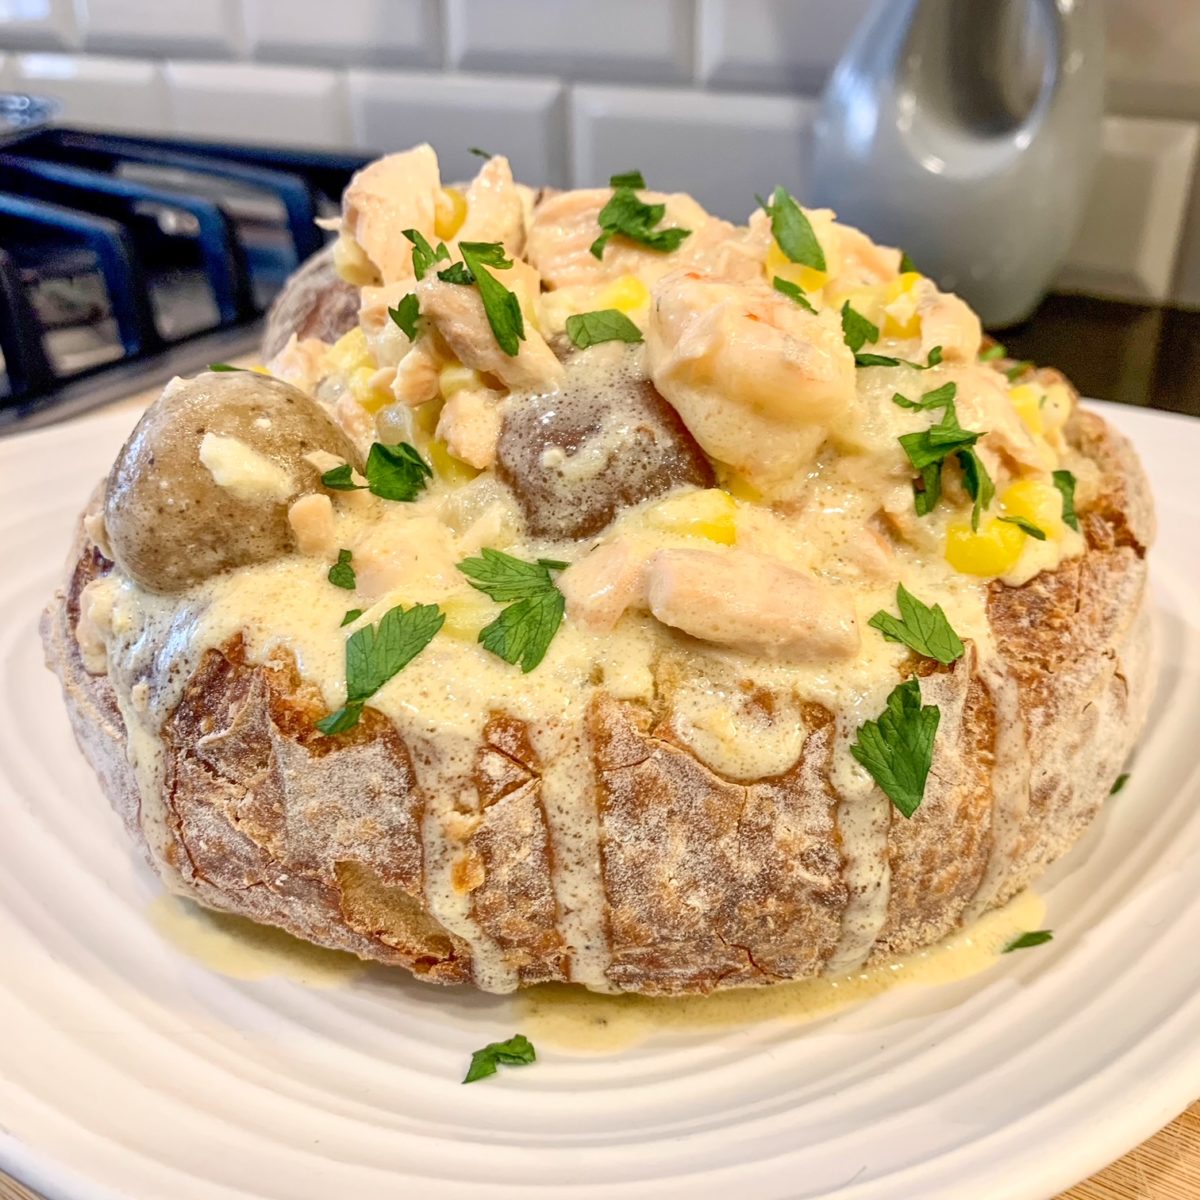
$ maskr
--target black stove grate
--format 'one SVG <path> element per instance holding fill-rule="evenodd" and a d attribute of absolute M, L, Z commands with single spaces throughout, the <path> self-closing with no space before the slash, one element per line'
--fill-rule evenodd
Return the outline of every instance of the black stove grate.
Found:
<path fill-rule="evenodd" d="M 289 273 L 325 242 L 316 218 L 336 213 L 342 190 L 364 157 L 96 134 L 67 129 L 47 129 L 10 138 L 0 145 L 0 345 L 5 373 L 0 378 L 0 418 L 15 418 L 50 407 L 63 389 L 118 366 L 150 360 L 175 346 L 221 331 L 253 326 Z"/>

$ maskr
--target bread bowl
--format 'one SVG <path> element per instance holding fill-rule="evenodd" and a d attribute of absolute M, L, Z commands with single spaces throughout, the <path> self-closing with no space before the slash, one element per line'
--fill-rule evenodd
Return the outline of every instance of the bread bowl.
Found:
<path fill-rule="evenodd" d="M 1152 686 L 1145 552 L 1153 538 L 1153 505 L 1135 453 L 1055 373 L 1015 365 L 984 350 L 978 319 L 890 250 L 779 191 L 741 227 L 710 217 L 689 196 L 653 194 L 632 174 L 603 189 L 537 195 L 513 182 L 506 160 L 491 157 L 467 188 L 443 188 L 432 149 L 419 147 L 364 168 L 348 188 L 333 261 L 359 298 L 358 323 L 334 342 L 289 335 L 260 373 L 224 371 L 172 382 L 138 427 L 87 511 L 42 632 L 80 743 L 133 837 L 172 891 L 435 981 L 499 992 L 554 979 L 601 990 L 675 995 L 803 978 L 923 947 L 1008 899 L 1067 851 L 1098 810 L 1138 735 Z"/>

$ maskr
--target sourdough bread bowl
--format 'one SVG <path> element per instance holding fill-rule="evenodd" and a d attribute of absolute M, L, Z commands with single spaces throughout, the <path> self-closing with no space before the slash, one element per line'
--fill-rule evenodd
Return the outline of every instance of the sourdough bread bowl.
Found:
<path fill-rule="evenodd" d="M 421 147 L 365 167 L 347 189 L 328 296 L 311 279 L 281 305 L 265 371 L 221 371 L 172 382 L 142 420 L 87 510 L 42 632 L 80 743 L 135 841 L 172 891 L 425 978 L 498 992 L 554 979 L 599 990 L 681 995 L 842 971 L 929 944 L 1007 900 L 1067 851 L 1099 809 L 1139 733 L 1153 686 L 1145 563 L 1154 513 L 1135 453 L 1054 372 L 1012 363 L 986 347 L 969 308 L 828 212 L 803 210 L 781 189 L 741 227 L 710 217 L 690 197 L 650 192 L 634 173 L 601 190 L 535 194 L 513 182 L 506 160 L 492 157 L 466 188 L 443 187 L 432 150 Z M 338 337 L 311 336 L 351 289 L 358 320 Z"/>

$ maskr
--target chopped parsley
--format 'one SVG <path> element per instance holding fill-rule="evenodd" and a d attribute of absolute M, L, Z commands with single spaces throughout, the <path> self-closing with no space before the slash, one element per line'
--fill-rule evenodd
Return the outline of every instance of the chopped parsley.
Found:
<path fill-rule="evenodd" d="M 867 318 L 858 312 L 846 300 L 841 310 L 841 320 L 844 339 L 845 343 L 857 357 L 864 344 L 876 342 L 879 337 L 879 328 Z"/>
<path fill-rule="evenodd" d="M 859 727 L 857 740 L 850 748 L 851 754 L 868 772 L 904 817 L 911 818 L 922 802 L 927 779 L 932 762 L 934 740 L 940 720 L 940 711 L 936 705 L 922 706 L 918 680 L 911 677 L 897 686 L 888 697 L 885 710 L 876 720 L 869 720 Z"/>
<path fill-rule="evenodd" d="M 445 618 L 436 605 L 418 604 L 406 610 L 399 605 L 385 613 L 378 626 L 366 625 L 351 634 L 345 644 L 345 658 L 347 697 L 344 706 L 315 723 L 322 733 L 333 736 L 347 731 L 358 724 L 365 702 L 419 654 L 440 630 Z"/>
<path fill-rule="evenodd" d="M 537 1061 L 534 1047 L 524 1035 L 518 1034 L 503 1042 L 491 1043 L 480 1049 L 473 1052 L 471 1062 L 463 1083 L 469 1083 L 496 1074 L 498 1064 L 514 1066 L 527 1065 Z"/>
<path fill-rule="evenodd" d="M 1055 470 L 1052 474 L 1052 482 L 1062 495 L 1062 521 L 1077 533 L 1080 529 L 1074 499 L 1076 484 L 1076 479 L 1072 472 L 1065 470 Z"/>
<path fill-rule="evenodd" d="M 226 363 L 219 362 L 207 364 L 207 371 L 218 373 L 227 372 L 234 372 L 257 373 L 250 368 L 236 366 Z"/>
<path fill-rule="evenodd" d="M 566 321 L 566 333 L 575 346 L 582 349 L 597 344 L 612 341 L 638 343 L 643 341 L 643 336 L 638 326 L 623 313 L 615 309 L 604 309 L 569 316 Z"/>
<path fill-rule="evenodd" d="M 1110 790 L 1110 795 L 1115 795 L 1122 791 L 1130 777 L 1129 773 L 1121 773 L 1114 782 Z"/>
<path fill-rule="evenodd" d="M 773 280 L 773 286 L 775 290 L 787 296 L 807 311 L 814 314 L 816 310 L 804 292 L 798 285 L 779 276 L 775 276 Z"/>
<path fill-rule="evenodd" d="M 514 357 L 519 353 L 519 342 L 525 338 L 524 321 L 519 302 L 515 294 L 499 282 L 489 269 L 507 270 L 512 268 L 514 262 L 506 257 L 502 243 L 461 242 L 459 248 L 464 261 L 437 273 L 440 280 L 463 285 L 477 284 L 488 322 L 497 343 L 506 355 Z"/>
<path fill-rule="evenodd" d="M 480 557 L 466 559 L 457 566 L 474 587 L 496 602 L 507 605 L 495 620 L 480 631 L 478 642 L 509 664 L 520 665 L 523 672 L 532 671 L 542 660 L 563 619 L 566 600 L 551 578 L 550 571 L 564 569 L 568 564 L 542 558 L 531 564 L 491 548 L 483 548 Z"/>
<path fill-rule="evenodd" d="M 417 229 L 407 229 L 402 231 L 403 236 L 413 244 L 412 258 L 414 273 L 417 280 L 423 279 L 428 270 L 438 261 L 448 261 L 450 256 L 446 245 L 440 242 L 435 250 L 424 236 Z"/>
<path fill-rule="evenodd" d="M 329 568 L 327 575 L 328 581 L 337 587 L 348 590 L 353 590 L 356 586 L 356 578 L 354 569 L 351 564 L 351 551 L 342 547 L 338 553 L 337 562 Z"/>
<path fill-rule="evenodd" d="M 1035 364 L 1030 361 L 1021 361 L 1005 371 L 1005 376 L 1010 383 L 1014 382 L 1020 377 L 1033 368 Z"/>
<path fill-rule="evenodd" d="M 1048 930 L 1038 930 L 1024 933 L 1005 946 L 1001 952 L 1007 953 L 1044 944 L 1053 940 L 1053 932 Z"/>
<path fill-rule="evenodd" d="M 901 583 L 897 589 L 897 604 L 900 614 L 900 619 L 880 609 L 867 623 L 881 632 L 886 640 L 903 643 L 922 656 L 933 659 L 945 665 L 951 664 L 964 654 L 964 645 L 951 626 L 940 605 L 936 604 L 931 608 L 912 595 Z"/>
<path fill-rule="evenodd" d="M 416 340 L 416 326 L 420 313 L 418 299 L 415 293 L 410 293 L 403 297 L 397 306 L 388 308 L 388 313 L 393 323 L 403 331 L 411 342 Z"/>
<path fill-rule="evenodd" d="M 942 407 L 951 403 L 955 400 L 957 392 L 957 385 L 953 382 L 949 382 L 937 388 L 922 394 L 921 398 L 915 401 L 908 398 L 899 393 L 895 393 L 892 398 L 893 403 L 902 408 L 917 411 L 922 411 Z"/>
<path fill-rule="evenodd" d="M 901 274 L 908 273 L 918 273 L 918 269 L 908 253 L 902 251 L 901 256 L 899 269 Z"/>
<path fill-rule="evenodd" d="M 598 220 L 602 233 L 591 245 L 590 252 L 596 259 L 602 259 L 605 247 L 612 236 L 619 235 L 648 248 L 662 252 L 674 252 L 692 231 L 681 228 L 655 229 L 666 213 L 665 203 L 648 204 L 638 198 L 634 189 L 645 186 L 639 171 L 612 176 L 613 195 L 598 213 Z"/>
<path fill-rule="evenodd" d="M 364 609 L 350 609 L 345 614 L 340 624 L 343 627 L 358 619 L 363 613 Z"/>
<path fill-rule="evenodd" d="M 1047 537 L 1045 531 L 1023 516 L 1015 515 L 1006 515 L 998 518 L 999 520 L 1016 526 L 1029 536 L 1041 541 L 1045 541 Z"/>
<path fill-rule="evenodd" d="M 1003 344 L 996 343 L 981 352 L 978 357 L 979 362 L 990 362 L 1005 358 L 1007 354 L 1006 348 Z"/>
<path fill-rule="evenodd" d="M 982 512 L 990 507 L 995 495 L 994 483 L 974 447 L 958 453 L 957 457 L 962 471 L 964 487 L 973 501 L 971 523 L 973 531 L 978 529 Z"/>
<path fill-rule="evenodd" d="M 445 282 L 467 286 L 476 283 L 475 277 L 464 262 L 454 262 L 450 267 L 438 271 L 437 274 L 439 279 Z"/>
<path fill-rule="evenodd" d="M 468 151 L 471 155 L 485 159 L 489 159 L 494 156 L 489 152 L 477 146 L 468 147 Z"/>
<path fill-rule="evenodd" d="M 784 187 L 776 187 L 769 203 L 760 199 L 760 203 L 770 218 L 773 236 L 780 249 L 790 261 L 820 271 L 827 271 L 827 265 L 823 250 L 807 217 L 798 203 Z"/>
<path fill-rule="evenodd" d="M 349 464 L 343 464 L 322 474 L 321 484 L 332 490 L 367 490 L 383 499 L 405 502 L 414 501 L 433 474 L 431 467 L 414 447 L 407 443 L 389 445 L 373 443 L 364 469 L 367 485 L 354 483 L 352 469 Z"/>
<path fill-rule="evenodd" d="M 906 365 L 917 370 L 927 370 L 941 363 L 942 359 L 942 349 L 939 345 L 930 349 L 926 364 L 922 364 L 909 360 L 871 353 L 855 353 L 855 363 L 857 367 L 881 366 L 892 367 Z"/>

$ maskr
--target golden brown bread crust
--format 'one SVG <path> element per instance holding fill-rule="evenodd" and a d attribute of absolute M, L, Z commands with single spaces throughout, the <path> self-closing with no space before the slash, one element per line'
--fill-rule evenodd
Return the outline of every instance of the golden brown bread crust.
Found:
<path fill-rule="evenodd" d="M 1150 681 L 1144 551 L 1154 532 L 1147 484 L 1129 445 L 1094 415 L 1079 411 L 1069 425 L 1069 439 L 1101 468 L 1104 490 L 1081 516 L 1087 553 L 1017 589 L 993 584 L 988 603 L 996 654 L 985 668 L 974 647 L 949 669 L 923 663 L 923 695 L 942 709 L 942 726 L 925 801 L 910 821 L 881 806 L 886 911 L 866 947 L 875 958 L 925 945 L 1021 889 L 1072 844 L 1096 812 L 1136 738 L 1147 706 Z M 408 969 L 431 982 L 480 982 L 470 945 L 428 915 L 421 765 L 385 717 L 369 708 L 352 734 L 327 739 L 312 727 L 323 705 L 286 657 L 250 664 L 236 641 L 206 654 L 164 727 L 166 843 L 150 860 L 172 888 L 207 905 L 280 926 L 306 939 Z M 843 838 L 852 802 L 838 790 L 831 761 L 844 729 L 834 715 L 812 704 L 800 711 L 807 737 L 798 760 L 778 777 L 747 783 L 724 779 L 701 761 L 672 725 L 670 672 L 663 673 L 653 708 L 597 695 L 586 717 L 592 778 L 580 781 L 581 794 L 595 795 L 608 987 L 657 995 L 803 978 L 839 961 L 857 901 Z M 496 712 L 474 757 L 474 794 L 453 817 L 454 886 L 469 899 L 470 917 L 522 984 L 573 978 L 550 821 L 542 796 L 542 768 L 523 723 Z M 146 850 L 135 777 L 126 762 L 124 728 L 109 678 L 87 674 L 75 638 L 81 589 L 110 566 L 81 533 L 66 581 L 42 620 L 48 661 L 61 678 L 77 737 L 123 821 Z M 788 719 L 763 695 L 764 719 Z"/>

